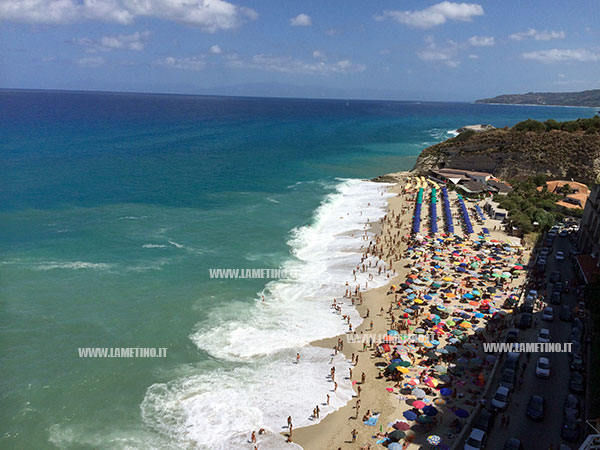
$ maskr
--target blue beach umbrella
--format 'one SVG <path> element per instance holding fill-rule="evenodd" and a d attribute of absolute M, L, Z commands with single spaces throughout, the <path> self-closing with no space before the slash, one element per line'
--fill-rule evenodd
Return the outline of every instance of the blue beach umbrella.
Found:
<path fill-rule="evenodd" d="M 416 420 L 417 416 L 413 411 L 406 411 L 402 414 L 405 419 L 413 421 Z"/>

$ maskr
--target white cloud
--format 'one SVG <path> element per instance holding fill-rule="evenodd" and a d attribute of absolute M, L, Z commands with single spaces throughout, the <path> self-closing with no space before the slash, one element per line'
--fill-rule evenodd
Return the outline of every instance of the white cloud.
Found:
<path fill-rule="evenodd" d="M 519 41 L 528 38 L 532 38 L 539 41 L 545 41 L 555 39 L 564 39 L 565 35 L 564 31 L 539 31 L 531 28 L 524 32 L 516 33 L 509 35 L 509 39 Z"/>
<path fill-rule="evenodd" d="M 140 51 L 144 49 L 146 41 L 150 34 L 147 30 L 143 32 L 137 32 L 129 35 L 105 36 L 97 40 L 86 38 L 75 39 L 74 42 L 85 47 L 87 53 L 107 52 L 118 49 Z"/>
<path fill-rule="evenodd" d="M 222 50 L 220 46 L 218 45 L 212 45 L 210 48 L 210 52 L 214 54 L 221 54 L 222 52 Z"/>
<path fill-rule="evenodd" d="M 150 17 L 179 22 L 195 26 L 207 32 L 232 29 L 241 25 L 245 21 L 258 19 L 258 14 L 254 10 L 238 6 L 223 0 L 64 0 L 1 0 L 0 5 L 0 21 L 12 21 L 30 23 L 63 24 L 87 20 L 95 20 L 125 24 L 131 24 L 137 17 Z"/>
<path fill-rule="evenodd" d="M 313 55 L 314 58 L 319 59 L 326 59 L 326 56 L 324 52 L 318 50 L 314 50 L 312 55 Z"/>
<path fill-rule="evenodd" d="M 449 20 L 458 21 L 470 21 L 473 17 L 483 15 L 484 11 L 481 5 L 473 3 L 457 3 L 444 1 L 422 10 L 411 11 L 385 10 L 383 14 L 374 16 L 375 20 L 379 21 L 387 19 L 391 19 L 403 24 L 424 29 L 429 28 L 443 24 Z"/>
<path fill-rule="evenodd" d="M 444 46 L 440 47 L 437 45 L 433 36 L 427 35 L 424 39 L 427 44 L 427 50 L 417 52 L 417 57 L 423 61 L 436 62 L 440 62 L 449 67 L 455 68 L 459 66 L 460 62 L 457 57 L 459 46 L 454 40 L 448 40 Z"/>
<path fill-rule="evenodd" d="M 389 49 L 382 49 L 377 52 L 381 55 L 387 55 L 391 53 Z"/>
<path fill-rule="evenodd" d="M 263 70 L 282 73 L 310 75 L 321 75 L 346 74 L 366 71 L 366 66 L 362 64 L 355 64 L 348 60 L 341 60 L 328 62 L 324 61 L 310 62 L 297 59 L 290 57 L 283 57 L 264 55 L 255 55 L 249 60 L 243 60 L 237 56 L 229 59 L 229 66 L 235 68 L 246 68 Z"/>
<path fill-rule="evenodd" d="M 98 56 L 96 57 L 86 57 L 75 60 L 75 63 L 80 66 L 85 67 L 92 68 L 99 67 L 105 64 L 105 60 L 102 56 Z"/>
<path fill-rule="evenodd" d="M 310 16 L 306 14 L 303 13 L 291 19 L 290 20 L 290 24 L 293 26 L 308 26 L 312 25 L 312 21 Z"/>
<path fill-rule="evenodd" d="M 524 59 L 534 60 L 546 63 L 553 63 L 574 61 L 579 62 L 591 62 L 600 61 L 600 53 L 595 53 L 585 49 L 551 49 L 549 50 L 544 50 L 524 53 L 520 56 Z"/>
<path fill-rule="evenodd" d="M 324 33 L 328 36 L 332 36 L 336 35 L 341 34 L 341 30 L 333 28 L 326 29 Z"/>
<path fill-rule="evenodd" d="M 478 55 L 474 54 L 469 54 L 468 57 L 470 59 L 478 59 L 479 57 Z"/>
<path fill-rule="evenodd" d="M 194 57 L 179 58 L 171 57 L 167 57 L 156 62 L 159 65 L 172 68 L 179 69 L 199 71 L 204 69 L 206 67 L 206 63 L 203 56 L 196 56 Z"/>
<path fill-rule="evenodd" d="M 473 36 L 468 39 L 469 44 L 473 46 L 478 46 L 482 47 L 487 46 L 493 46 L 495 42 L 495 41 L 494 37 L 482 36 Z"/>

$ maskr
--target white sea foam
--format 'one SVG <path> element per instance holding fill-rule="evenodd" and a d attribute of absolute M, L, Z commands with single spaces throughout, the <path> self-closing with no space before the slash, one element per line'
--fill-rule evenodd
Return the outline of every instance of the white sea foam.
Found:
<path fill-rule="evenodd" d="M 142 247 L 145 248 L 165 248 L 168 246 L 161 244 L 143 244 Z"/>
<path fill-rule="evenodd" d="M 59 269 L 84 270 L 109 270 L 113 265 L 106 263 L 96 263 L 81 261 L 43 261 L 32 267 L 36 270 L 43 270 L 41 271 Z"/>
<path fill-rule="evenodd" d="M 332 351 L 307 345 L 310 341 L 345 333 L 348 328 L 330 306 L 334 297 L 342 302 L 343 314 L 349 314 L 355 328 L 362 320 L 347 299 L 342 299 L 348 281 L 353 288 L 352 270 L 360 261 L 361 247 L 369 244 L 362 237 L 368 228 L 367 221 L 375 222 L 384 214 L 387 198 L 392 195 L 383 192 L 389 185 L 347 179 L 339 184 L 335 192 L 329 195 L 317 210 L 312 224 L 292 230 L 289 242 L 293 256 L 284 266 L 297 274 L 297 279 L 276 280 L 267 284 L 263 292 L 266 302 L 242 309 L 228 303 L 227 309 L 213 314 L 207 322 L 213 325 L 198 330 L 190 337 L 197 346 L 214 357 L 238 363 L 237 369 L 207 372 L 150 387 L 142 404 L 142 412 L 145 423 L 162 434 L 182 443 L 216 450 L 241 447 L 246 444 L 250 431 L 263 427 L 271 432 L 260 445 L 260 449 L 281 449 L 283 440 L 279 435 L 288 415 L 292 416 L 296 427 L 312 424 L 308 416 L 318 403 L 322 410 L 321 417 L 344 405 L 352 396 L 351 384 L 347 379 L 349 364 L 339 354 L 334 361 L 339 385 L 337 393 L 330 392 L 333 383 L 328 379 Z M 374 280 L 368 282 L 369 288 L 383 285 L 388 280 L 373 269 Z M 357 281 L 364 288 L 369 275 L 359 273 Z M 331 396 L 330 408 L 322 406 L 328 392 Z M 294 357 L 298 350 L 301 354 L 300 364 L 295 364 Z"/>
<path fill-rule="evenodd" d="M 184 245 L 181 244 L 171 240 L 169 240 L 168 243 L 176 247 L 176 248 L 183 249 L 185 248 Z"/>

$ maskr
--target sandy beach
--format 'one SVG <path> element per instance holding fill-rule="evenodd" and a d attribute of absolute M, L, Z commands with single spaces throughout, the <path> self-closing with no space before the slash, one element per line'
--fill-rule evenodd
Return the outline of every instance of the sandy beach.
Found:
<path fill-rule="evenodd" d="M 509 237 L 499 231 L 501 224 L 490 219 L 476 220 L 477 211 L 469 210 L 474 232 L 468 241 L 461 229 L 462 218 L 456 193 L 451 192 L 449 198 L 458 240 L 450 240 L 444 233 L 444 210 L 439 185 L 436 192 L 439 233 L 428 237 L 429 227 L 431 184 L 407 183 L 408 173 L 395 174 L 399 182 L 389 189 L 397 195 L 389 199 L 386 217 L 374 229 L 377 233 L 376 244 L 370 249 L 386 263 L 390 279 L 386 286 L 361 292 L 362 302 L 355 296 L 354 303 L 364 321 L 353 333 L 311 343 L 332 350 L 342 339 L 344 356 L 353 362 L 352 374 L 355 396 L 347 405 L 322 419 L 318 424 L 293 430 L 293 441 L 306 450 L 400 448 L 451 448 L 461 429 L 477 406 L 494 362 L 491 354 L 487 359 L 479 343 L 494 340 L 513 318 L 500 308 L 510 295 L 517 297 L 525 277 L 525 270 L 513 270 L 510 277 L 501 278 L 498 271 L 511 269 L 528 259 L 528 251 L 518 247 L 519 241 L 513 237 L 511 249 L 497 259 L 487 258 L 479 264 L 473 258 L 476 254 L 501 255 L 502 242 L 510 242 Z M 429 337 L 434 329 L 437 340 L 423 348 L 423 343 L 412 343 L 404 353 L 394 350 L 394 343 L 382 347 L 385 336 L 413 335 L 426 319 L 430 320 L 425 332 Z M 413 217 L 419 185 L 423 187 L 420 234 L 416 237 L 413 228 Z M 367 334 L 373 336 L 374 342 L 351 342 Z M 437 312 L 436 305 L 446 313 L 433 319 L 430 310 Z M 416 303 L 419 313 L 407 314 L 408 308 Z M 365 425 L 366 413 L 378 418 Z M 483 270 L 485 280 L 475 278 L 475 272 Z M 398 365 L 399 375 L 390 364 L 393 357 Z M 388 434 L 396 431 L 400 439 L 388 439 Z M 418 281 L 419 286 L 406 284 L 405 280 Z M 417 416 L 417 420 L 408 420 L 411 411 Z M 348 304 L 351 298 L 336 300 Z M 483 289 L 498 283 L 497 293 L 495 288 Z M 336 377 L 350 377 L 348 372 Z M 469 272 L 461 269 L 468 264 Z M 414 251 L 416 245 L 420 245 L 421 250 Z M 430 443 L 440 441 L 436 447 Z"/>

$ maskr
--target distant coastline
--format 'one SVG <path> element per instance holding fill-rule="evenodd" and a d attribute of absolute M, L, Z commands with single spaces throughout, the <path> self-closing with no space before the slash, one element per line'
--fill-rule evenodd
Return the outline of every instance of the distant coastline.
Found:
<path fill-rule="evenodd" d="M 531 92 L 524 94 L 504 94 L 491 98 L 487 98 L 476 100 L 475 103 L 495 104 L 525 105 L 532 106 L 556 106 L 581 107 L 600 108 L 600 89 L 577 92 Z"/>

